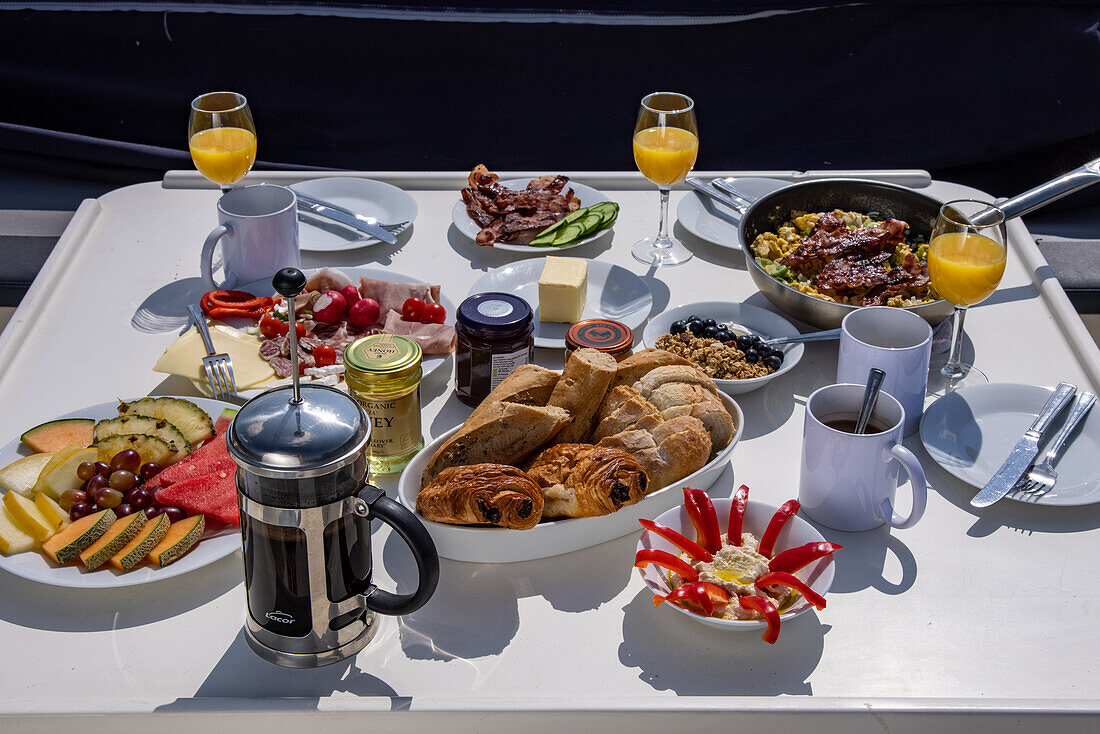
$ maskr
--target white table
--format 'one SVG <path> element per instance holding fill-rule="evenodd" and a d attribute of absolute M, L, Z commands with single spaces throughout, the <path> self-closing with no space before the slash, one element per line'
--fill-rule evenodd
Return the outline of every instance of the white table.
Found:
<path fill-rule="evenodd" d="M 967 505 L 974 491 L 941 471 L 911 437 L 933 485 L 924 519 L 910 531 L 825 534 L 845 546 L 827 609 L 785 624 L 778 644 L 769 647 L 754 634 L 722 634 L 653 604 L 632 566 L 634 535 L 552 559 L 517 564 L 477 565 L 442 560 L 440 587 L 429 605 L 409 617 L 383 619 L 379 635 L 354 661 L 314 671 L 284 670 L 263 662 L 247 648 L 242 628 L 245 611 L 240 554 L 175 580 L 106 592 L 52 588 L 0 573 L 0 731 L 55 732 L 67 725 L 86 731 L 187 731 L 211 725 L 245 731 L 318 729 L 411 732 L 446 726 L 461 731 L 746 731 L 760 726 L 777 731 L 963 731 L 1044 726 L 1057 732 L 1083 729 L 1100 723 L 1099 641 L 1093 616 L 1100 608 L 1095 559 L 1100 557 L 1100 507 L 1046 508 L 1005 501 L 981 512 Z M 198 248 L 215 221 L 216 191 L 167 187 L 155 182 L 121 189 L 83 204 L 0 340 L 3 441 L 52 416 L 117 397 L 193 390 L 149 370 L 174 333 L 139 331 L 130 321 L 147 297 L 176 279 L 197 277 Z M 1100 385 L 1100 356 L 1021 223 L 1009 226 L 1012 247 L 1004 282 L 989 304 L 973 308 L 966 324 L 980 366 L 994 380 L 1050 385 L 1063 378 L 1094 390 Z M 722 496 L 744 481 L 758 499 L 776 504 L 796 495 L 804 398 L 835 375 L 836 344 L 812 344 L 795 372 L 737 400 L 748 418 L 745 436 L 712 494 Z M 397 243 L 326 258 L 305 256 L 305 266 L 382 264 L 441 284 L 455 303 L 486 269 L 515 261 L 517 255 L 474 246 L 449 225 L 462 174 L 369 174 L 412 190 L 421 210 L 414 228 Z M 700 242 L 677 228 L 696 255 L 688 264 L 647 274 L 657 308 L 698 300 L 731 299 L 761 304 L 740 253 Z M 623 205 L 613 236 L 567 253 L 610 261 L 646 275 L 628 247 L 656 228 L 657 195 L 635 174 L 577 174 Z M 424 432 L 433 438 L 461 421 L 468 411 L 451 395 L 452 375 L 424 382 Z M 375 534 L 377 566 L 406 579 L 416 573 L 403 544 L 381 528 Z M 944 199 L 974 192 L 956 185 L 935 182 L 927 192 Z M 561 355 L 540 349 L 538 360 L 560 367 Z M 194 179 L 169 175 L 172 187 Z"/>

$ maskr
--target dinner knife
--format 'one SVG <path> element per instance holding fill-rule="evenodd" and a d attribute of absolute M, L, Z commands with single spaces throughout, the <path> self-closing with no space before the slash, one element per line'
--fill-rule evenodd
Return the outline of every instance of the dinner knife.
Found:
<path fill-rule="evenodd" d="M 732 197 L 721 191 L 702 179 L 692 176 L 684 178 L 684 182 L 701 193 L 738 212 L 743 214 L 747 207 L 745 204 L 737 201 Z"/>
<path fill-rule="evenodd" d="M 1075 385 L 1061 382 L 1038 416 L 1014 447 L 1006 460 L 986 485 L 971 501 L 973 507 L 988 507 L 1008 494 L 1039 453 L 1039 441 L 1043 433 L 1053 421 L 1070 402 L 1077 389 Z"/>
<path fill-rule="evenodd" d="M 335 204 L 306 195 L 295 190 L 299 206 L 319 216 L 327 218 L 370 235 L 375 238 L 388 244 L 396 244 L 397 240 L 395 235 L 377 224 L 370 221 L 365 217 Z"/>

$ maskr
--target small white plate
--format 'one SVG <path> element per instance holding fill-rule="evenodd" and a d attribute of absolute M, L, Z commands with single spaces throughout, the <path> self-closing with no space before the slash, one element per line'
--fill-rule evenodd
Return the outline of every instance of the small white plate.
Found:
<path fill-rule="evenodd" d="M 745 304 L 713 301 L 693 303 L 667 310 L 651 319 L 643 333 L 644 346 L 654 347 L 658 338 L 668 333 L 672 323 L 696 315 L 702 319 L 713 318 L 719 322 L 731 322 L 743 325 L 763 338 L 798 335 L 800 331 L 782 317 L 770 311 Z M 793 369 L 804 355 L 804 344 L 797 343 L 776 346 L 784 351 L 784 359 L 780 369 L 766 376 L 746 379 L 713 379 L 721 390 L 732 395 L 746 393 L 756 389 Z"/>
<path fill-rule="evenodd" d="M 198 569 L 222 559 L 241 547 L 241 534 L 230 527 L 216 534 L 208 530 L 201 541 L 178 561 L 162 568 L 143 565 L 125 573 L 106 566 L 90 572 L 79 565 L 54 566 L 40 552 L 34 551 L 7 556 L 0 554 L 0 568 L 21 577 L 48 585 L 78 588 L 114 588 L 143 584 L 170 578 Z M 57 418 L 88 418 L 100 420 L 117 416 L 118 399 L 67 413 Z M 226 408 L 235 410 L 240 406 L 205 398 L 183 397 L 205 410 L 215 421 Z M 31 452 L 16 438 L 0 449 L 0 466 L 4 466 Z"/>
<path fill-rule="evenodd" d="M 740 212 L 696 191 L 692 190 L 681 199 L 677 207 L 677 219 L 691 234 L 713 244 L 735 250 L 743 250 L 739 234 Z M 743 177 L 730 182 L 747 196 L 757 199 L 773 191 L 788 185 L 788 182 L 765 178 Z"/>
<path fill-rule="evenodd" d="M 330 177 L 304 181 L 290 185 L 291 189 L 332 203 L 365 216 L 374 217 L 382 224 L 410 223 L 393 233 L 398 235 L 415 220 L 418 210 L 415 200 L 405 191 L 389 184 L 369 179 L 345 177 Z M 380 244 L 380 240 L 335 222 L 307 213 L 299 212 L 299 229 L 300 249 L 304 251 L 321 252 L 345 251 Z"/>
<path fill-rule="evenodd" d="M 347 275 L 355 284 L 362 277 L 378 280 L 407 283 L 422 283 L 419 279 L 386 269 L 361 267 L 340 267 L 339 270 Z M 424 378 L 431 374 L 450 362 L 451 354 L 426 356 L 421 359 Z M 250 399 L 275 387 L 290 384 L 289 378 L 285 380 L 276 379 L 265 383 L 260 387 L 238 391 L 237 396 L 242 399 Z M 253 282 L 239 289 L 258 296 L 272 295 L 274 291 L 269 280 Z M 446 310 L 446 318 L 445 323 L 453 325 L 455 321 L 455 308 L 453 303 L 443 292 L 441 287 L 440 302 Z M 190 380 L 198 391 L 208 397 L 214 396 L 206 380 Z M 241 330 L 256 324 L 249 319 L 227 319 L 225 323 Z M 305 270 L 307 277 L 312 276 L 318 269 Z M 346 384 L 342 379 L 336 387 L 346 390 Z M 257 351 L 263 338 L 256 336 Z"/>
<path fill-rule="evenodd" d="M 778 536 L 774 554 L 809 543 L 825 541 L 824 537 L 808 522 L 796 515 L 789 519 Z M 835 577 L 835 563 L 831 554 L 793 574 L 809 585 L 812 590 L 825 597 Z M 677 605 L 663 604 L 707 626 L 730 631 L 758 631 L 767 628 L 763 620 L 727 620 L 699 615 Z M 749 498 L 742 529 L 759 539 L 777 508 Z M 656 522 L 690 538 L 695 538 L 694 526 L 682 505 L 668 510 L 656 518 Z M 654 595 L 667 595 L 670 590 L 664 569 L 650 563 L 645 569 L 637 570 Z M 637 550 L 652 548 L 679 555 L 680 550 L 656 534 L 644 531 L 638 543 Z M 728 498 L 712 498 L 723 536 L 727 532 L 729 515 L 732 500 Z M 807 611 L 812 605 L 801 599 L 780 616 L 781 624 Z"/>
<path fill-rule="evenodd" d="M 524 561 L 555 556 L 596 545 L 631 533 L 639 529 L 638 519 L 656 514 L 676 505 L 682 498 L 681 486 L 690 486 L 705 489 L 711 486 L 721 474 L 743 432 L 744 416 L 737 403 L 727 396 L 721 397 L 735 424 L 735 431 L 730 443 L 700 470 L 669 486 L 655 491 L 634 505 L 626 506 L 611 514 L 597 517 L 573 518 L 543 522 L 528 530 L 520 530 L 481 526 L 466 526 L 437 523 L 420 518 L 435 542 L 439 555 L 453 560 L 481 563 L 500 563 Z M 459 427 L 455 427 L 431 442 L 415 456 L 400 476 L 398 487 L 398 500 L 414 512 L 423 468 L 438 449 Z"/>
<path fill-rule="evenodd" d="M 560 247 L 535 247 L 528 245 L 518 245 L 496 242 L 492 247 L 497 250 L 528 253 L 551 254 L 583 245 L 593 241 L 612 231 L 614 225 L 588 237 Z M 473 242 L 482 228 L 469 216 L 461 196 L 452 209 L 452 220 L 457 230 Z M 565 189 L 572 188 L 579 201 L 582 208 L 611 200 L 596 189 L 570 180 Z M 511 179 L 499 181 L 505 187 L 517 190 L 524 190 L 531 179 Z"/>
<path fill-rule="evenodd" d="M 931 457 L 950 474 L 975 487 L 983 487 L 993 476 L 1040 411 L 1053 392 L 1050 388 L 1010 383 L 995 383 L 963 388 L 940 398 L 926 409 L 920 425 L 921 440 Z M 1100 502 L 1100 414 L 1093 410 L 1078 427 L 1055 464 L 1058 478 L 1054 488 L 1040 496 L 1011 492 L 1006 497 L 1027 503 L 1062 506 L 1077 506 Z M 1068 409 L 1044 435 L 1045 440 L 1040 442 L 1040 456 L 1068 413 Z"/>
<path fill-rule="evenodd" d="M 588 266 L 587 295 L 581 319 L 601 318 L 619 321 L 633 330 L 645 323 L 652 305 L 652 293 L 643 279 L 625 268 L 600 261 L 586 259 Z M 468 295 L 489 292 L 504 292 L 514 294 L 524 299 L 534 310 L 535 346 L 542 348 L 565 348 L 565 334 L 572 324 L 539 322 L 538 281 L 545 263 L 537 259 L 527 259 L 491 270 L 474 283 Z"/>

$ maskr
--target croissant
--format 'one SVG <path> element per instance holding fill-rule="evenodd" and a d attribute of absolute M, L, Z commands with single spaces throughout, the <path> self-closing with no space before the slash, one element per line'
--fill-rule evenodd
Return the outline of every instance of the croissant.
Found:
<path fill-rule="evenodd" d="M 522 530 L 533 528 L 542 519 L 544 500 L 541 488 L 526 474 L 518 468 L 502 464 L 482 463 L 448 468 L 440 472 L 417 496 L 416 509 L 426 520 L 448 524 L 489 525 Z"/>
<path fill-rule="evenodd" d="M 647 495 L 649 480 L 641 464 L 629 453 L 613 448 L 598 447 L 587 444 L 568 443 L 556 445 L 540 453 L 528 467 L 528 474 L 535 483 L 541 487 L 544 497 L 543 517 L 586 517 L 610 514 L 623 506 L 633 504 Z"/>

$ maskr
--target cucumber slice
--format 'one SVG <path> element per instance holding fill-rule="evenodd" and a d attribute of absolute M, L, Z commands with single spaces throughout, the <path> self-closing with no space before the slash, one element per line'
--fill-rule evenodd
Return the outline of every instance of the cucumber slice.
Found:
<path fill-rule="evenodd" d="M 592 234 L 602 227 L 603 216 L 598 212 L 590 212 L 578 222 L 584 229 L 581 236 L 586 237 Z"/>
<path fill-rule="evenodd" d="M 556 223 L 544 230 L 533 240 L 529 244 L 535 246 L 545 246 L 554 244 L 557 236 L 561 233 L 562 229 L 586 214 L 587 209 L 582 208 L 568 214 Z"/>
<path fill-rule="evenodd" d="M 605 229 L 611 226 L 617 218 L 619 210 L 619 205 L 614 202 L 600 202 L 590 207 L 590 210 L 600 213 L 603 219 L 599 229 Z"/>
<path fill-rule="evenodd" d="M 580 238 L 583 234 L 584 230 L 582 225 L 577 222 L 571 222 L 564 227 L 559 232 L 552 243 L 553 246 L 558 247 L 572 242 Z"/>

